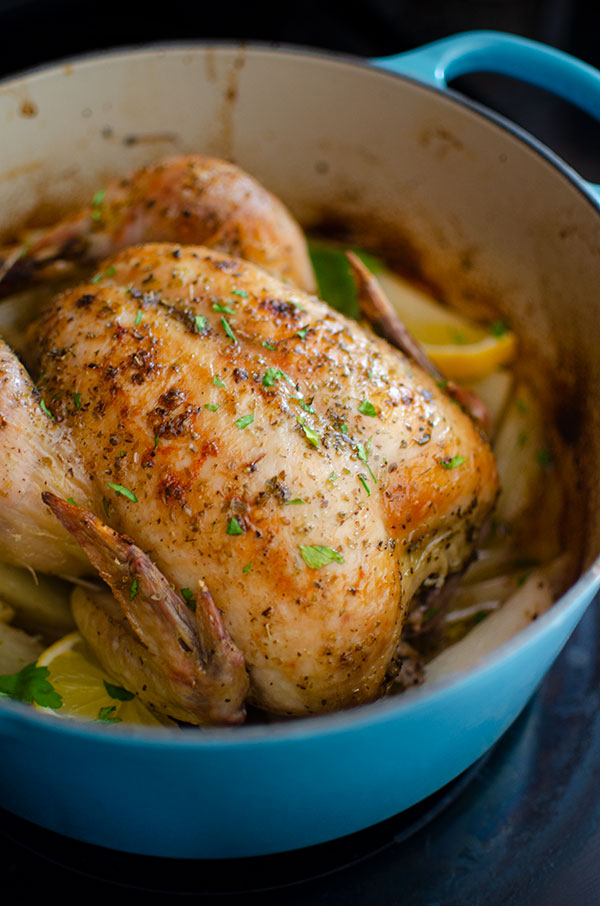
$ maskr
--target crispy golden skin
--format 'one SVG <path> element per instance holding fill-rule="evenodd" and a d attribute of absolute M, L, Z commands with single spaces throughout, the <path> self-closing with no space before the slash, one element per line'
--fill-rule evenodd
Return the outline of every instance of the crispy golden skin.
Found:
<path fill-rule="evenodd" d="M 243 653 L 250 680 L 249 701 L 272 712 L 297 715 L 337 709 L 376 697 L 397 643 L 408 602 L 424 582 L 440 583 L 467 560 L 498 489 L 493 454 L 472 421 L 413 362 L 315 298 L 287 286 L 255 266 L 201 247 L 153 244 L 126 250 L 102 264 L 102 278 L 63 294 L 37 323 L 32 342 L 43 395 L 55 419 L 51 430 L 67 433 L 91 485 L 76 500 L 118 530 L 132 537 L 176 589 L 196 589 L 200 580 L 210 589 L 233 643 Z M 48 550 L 46 568 L 52 570 L 52 552 Z"/>

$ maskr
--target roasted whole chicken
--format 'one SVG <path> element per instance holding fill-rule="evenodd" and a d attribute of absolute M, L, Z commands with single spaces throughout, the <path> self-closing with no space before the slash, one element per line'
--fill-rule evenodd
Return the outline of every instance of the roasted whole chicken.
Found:
<path fill-rule="evenodd" d="M 80 630 L 109 672 L 157 710 L 191 724 L 240 723 L 247 702 L 276 715 L 303 715 L 343 708 L 378 697 L 395 653 L 410 602 L 421 589 L 441 585 L 467 563 L 498 491 L 493 455 L 476 422 L 420 366 L 366 328 L 339 315 L 312 294 L 313 280 L 302 234 L 279 203 L 257 189 L 257 204 L 235 197 L 210 249 L 206 229 L 179 236 L 153 228 L 122 229 L 148 212 L 181 224 L 181 199 L 203 225 L 203 167 L 210 169 L 213 196 L 226 195 L 231 184 L 255 185 L 230 165 L 195 157 L 155 165 L 127 181 L 103 196 L 99 219 L 80 214 L 61 223 L 19 259 L 22 275 L 67 248 L 92 257 L 93 244 L 113 253 L 88 282 L 63 292 L 32 324 L 27 370 L 5 344 L 0 350 L 0 558 L 45 572 L 75 576 L 100 574 L 112 591 L 75 597 L 75 617 Z M 274 217 L 285 225 L 280 231 L 260 228 Z M 235 234 L 234 248 L 223 249 L 223 236 Z M 229 230 L 231 211 L 240 229 Z M 220 165 L 224 183 L 215 188 Z"/>

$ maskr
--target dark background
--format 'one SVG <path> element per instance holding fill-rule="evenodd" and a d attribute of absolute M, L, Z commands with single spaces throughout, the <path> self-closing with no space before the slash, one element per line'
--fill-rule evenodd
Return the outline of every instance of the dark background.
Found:
<path fill-rule="evenodd" d="M 74 844 L 28 826 L 0 811 L 0 889 L 3 895 L 119 896 L 119 884 L 146 888 L 145 899 L 162 902 L 176 892 L 204 902 L 328 906 L 358 902 L 386 906 L 586 906 L 600 905 L 600 619 L 597 602 L 530 705 L 448 810 L 415 832 L 421 815 L 413 815 L 360 838 L 314 853 L 249 865 L 164 865 L 161 860 L 133 859 Z M 483 28 L 506 31 L 545 42 L 600 68 L 600 3 L 577 0 L 379 0 L 369 2 L 300 0 L 275 4 L 170 0 L 158 6 L 139 0 L 111 0 L 83 3 L 72 0 L 0 0 L 0 78 L 48 62 L 102 49 L 160 41 L 241 40 L 294 44 L 371 58 L 399 52 L 460 31 Z M 501 77 L 483 74 L 461 79 L 453 87 L 509 116 L 545 142 L 588 178 L 600 183 L 600 125 L 544 92 Z M 245 887 L 251 891 L 278 880 L 284 885 L 271 893 L 225 894 Z M 306 877 L 305 883 L 286 888 L 285 880 Z"/>

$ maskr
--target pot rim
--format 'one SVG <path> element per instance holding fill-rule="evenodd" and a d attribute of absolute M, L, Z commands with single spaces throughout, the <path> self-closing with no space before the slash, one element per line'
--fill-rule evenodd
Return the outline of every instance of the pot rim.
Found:
<path fill-rule="evenodd" d="M 430 701 L 451 697 L 457 691 L 469 685 L 484 673 L 491 672 L 500 661 L 510 659 L 537 638 L 549 633 L 555 624 L 563 620 L 583 597 L 591 602 L 600 589 L 600 553 L 574 583 L 543 615 L 511 639 L 497 647 L 466 672 L 452 674 L 403 693 L 337 712 L 296 718 L 278 723 L 233 727 L 145 728 L 134 725 L 110 726 L 110 737 L 104 725 L 51 716 L 0 694 L 0 724 L 4 714 L 64 736 L 103 741 L 106 745 L 132 744 L 161 749 L 224 749 L 319 738 L 387 723 L 411 712 L 425 709 Z M 490 121 L 539 154 L 573 185 L 600 216 L 600 198 L 594 194 L 593 186 L 555 152 L 525 129 L 504 116 L 450 88 L 442 90 L 411 76 L 379 68 L 368 59 L 341 52 L 275 42 L 251 42 L 205 39 L 196 41 L 170 41 L 118 46 L 89 52 L 39 65 L 0 79 L 0 93 L 33 78 L 55 75 L 72 67 L 91 66 L 117 57 L 123 60 L 151 55 L 200 51 L 210 49 L 258 52 L 284 57 L 312 58 L 362 69 L 383 78 L 403 81 L 440 96 Z"/>

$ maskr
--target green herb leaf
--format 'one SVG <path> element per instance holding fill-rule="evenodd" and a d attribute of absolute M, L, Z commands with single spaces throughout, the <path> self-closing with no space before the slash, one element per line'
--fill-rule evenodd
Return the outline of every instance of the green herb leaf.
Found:
<path fill-rule="evenodd" d="M 94 195 L 92 199 L 92 206 L 96 207 L 102 204 L 105 196 L 105 189 L 99 189 Z"/>
<path fill-rule="evenodd" d="M 206 327 L 207 322 L 207 318 L 202 315 L 195 315 L 194 320 L 195 326 L 197 331 L 200 332 Z"/>
<path fill-rule="evenodd" d="M 77 392 L 75 392 L 73 396 L 75 408 L 78 410 L 81 409 L 81 393 Z"/>
<path fill-rule="evenodd" d="M 114 276 L 116 271 L 114 266 L 111 265 L 105 272 L 105 276 L 110 277 Z"/>
<path fill-rule="evenodd" d="M 360 443 L 356 444 L 358 458 L 365 464 L 374 482 L 377 483 L 377 479 L 374 474 L 368 462 L 368 454 L 364 446 Z M 370 448 L 371 437 L 367 443 L 367 448 Z"/>
<path fill-rule="evenodd" d="M 0 693 L 19 701 L 27 703 L 34 702 L 43 707 L 48 707 L 58 711 L 62 706 L 62 697 L 54 689 L 48 678 L 50 672 L 47 667 L 38 667 L 35 661 L 24 667 L 17 673 L 0 676 Z"/>
<path fill-rule="evenodd" d="M 73 497 L 68 497 L 67 500 L 67 502 L 71 503 L 72 505 L 76 505 Z"/>
<path fill-rule="evenodd" d="M 268 367 L 262 380 L 263 386 L 268 387 L 274 386 L 277 381 L 283 379 L 294 386 L 293 380 L 283 371 L 277 368 Z"/>
<path fill-rule="evenodd" d="M 235 295 L 242 298 L 248 298 L 248 292 L 244 290 L 239 290 L 233 289 L 229 291 Z"/>
<path fill-rule="evenodd" d="M 221 322 L 223 326 L 226 333 L 235 345 L 237 342 L 236 338 L 228 322 L 224 316 L 221 317 Z"/>
<path fill-rule="evenodd" d="M 231 314 L 236 314 L 235 310 L 216 301 L 212 303 L 212 310 L 216 312 Z"/>
<path fill-rule="evenodd" d="M 492 335 L 496 337 L 501 337 L 505 335 L 508 331 L 508 327 L 507 323 L 503 320 L 496 320 L 490 324 L 489 330 Z"/>
<path fill-rule="evenodd" d="M 54 421 L 56 420 L 55 417 L 47 407 L 43 398 L 40 402 L 40 407 L 43 412 L 51 419 Z"/>
<path fill-rule="evenodd" d="M 265 341 L 262 342 L 262 346 L 267 348 L 272 351 L 276 349 L 276 346 L 265 340 Z"/>
<path fill-rule="evenodd" d="M 135 576 L 130 587 L 129 596 L 129 600 L 133 600 L 137 594 L 138 590 L 138 580 Z"/>
<path fill-rule="evenodd" d="M 372 417 L 378 415 L 375 407 L 369 400 L 363 400 L 360 404 L 358 408 L 359 412 L 365 415 Z"/>
<path fill-rule="evenodd" d="M 225 388 L 225 384 L 224 383 L 218 376 L 214 376 L 213 379 L 213 385 L 214 385 L 221 388 Z"/>
<path fill-rule="evenodd" d="M 135 327 L 139 326 L 142 320 L 143 316 L 143 312 L 140 308 L 137 312 L 135 322 Z"/>
<path fill-rule="evenodd" d="M 181 588 L 181 594 L 189 608 L 195 612 L 197 604 L 195 598 L 191 589 L 187 588 Z"/>
<path fill-rule="evenodd" d="M 155 435 L 154 441 L 153 452 L 156 451 L 158 445 L 160 440 L 160 435 Z"/>
<path fill-rule="evenodd" d="M 548 466 L 552 464 L 553 460 L 552 452 L 547 448 L 542 448 L 537 452 L 536 457 L 538 463 L 542 466 Z"/>
<path fill-rule="evenodd" d="M 364 476 L 360 475 L 358 475 L 359 480 L 363 486 L 369 496 L 371 496 L 371 492 L 366 480 Z"/>
<path fill-rule="evenodd" d="M 335 550 L 329 547 L 320 545 L 299 545 L 300 553 L 305 563 L 311 568 L 316 569 L 324 567 L 334 561 L 344 563 L 344 557 Z"/>
<path fill-rule="evenodd" d="M 104 706 L 99 709 L 97 720 L 101 722 L 109 723 L 113 723 L 122 722 L 120 718 L 115 715 L 116 710 L 116 706 L 112 705 L 113 706 Z"/>
<path fill-rule="evenodd" d="M 100 221 L 102 219 L 102 215 L 100 211 L 98 210 L 92 210 L 91 215 L 92 220 L 96 221 Z"/>
<path fill-rule="evenodd" d="M 316 448 L 318 448 L 320 444 L 320 438 L 318 434 L 306 424 L 305 419 L 297 415 L 297 421 L 301 426 L 304 433 L 308 441 Z"/>
<path fill-rule="evenodd" d="M 295 499 L 283 501 L 284 505 L 291 505 L 304 504 L 305 502 L 304 500 L 299 498 L 295 498 Z"/>
<path fill-rule="evenodd" d="M 303 400 L 299 398 L 291 397 L 290 399 L 298 403 L 303 410 L 311 414 L 315 414 L 314 408 Z"/>
<path fill-rule="evenodd" d="M 114 685 L 104 680 L 103 684 L 108 695 L 113 699 L 125 702 L 130 701 L 134 699 L 134 694 L 121 686 Z"/>
<path fill-rule="evenodd" d="M 247 565 L 242 569 L 243 573 L 247 574 L 250 570 L 252 565 L 250 561 L 249 563 L 245 564 Z"/>
<path fill-rule="evenodd" d="M 109 517 L 109 508 L 107 500 L 103 496 L 102 500 L 103 508 L 108 519 Z"/>
<path fill-rule="evenodd" d="M 132 491 L 119 484 L 114 484 L 110 482 L 106 484 L 112 489 L 113 489 L 118 496 L 123 496 L 132 502 L 137 503 L 138 499 Z"/>
<path fill-rule="evenodd" d="M 318 284 L 319 296 L 335 309 L 356 320 L 360 314 L 357 300 L 356 287 L 349 264 L 344 253 L 344 247 L 322 240 L 309 240 L 309 253 Z M 373 273 L 381 272 L 384 268 L 382 262 L 362 250 L 354 248 L 353 250 L 368 268 Z"/>
<path fill-rule="evenodd" d="M 209 410 L 213 412 L 217 411 L 220 407 L 219 404 L 206 404 L 205 403 L 204 408 Z"/>
<path fill-rule="evenodd" d="M 451 458 L 447 458 L 439 461 L 444 468 L 449 470 L 461 465 L 467 461 L 465 457 L 461 455 L 457 455 Z"/>
<path fill-rule="evenodd" d="M 98 273 L 91 278 L 90 282 L 95 284 L 99 282 L 102 279 L 103 275 L 102 273 Z"/>
<path fill-rule="evenodd" d="M 302 329 L 297 331 L 297 336 L 302 339 L 305 339 L 307 332 L 308 328 L 304 328 Z"/>
<path fill-rule="evenodd" d="M 254 422 L 254 414 L 251 413 L 245 416 L 241 417 L 235 421 L 236 426 L 240 429 L 245 429 L 246 427 Z"/>
<path fill-rule="evenodd" d="M 231 517 L 227 525 L 226 533 L 230 535 L 240 535 L 244 532 L 239 522 L 236 517 Z"/>

